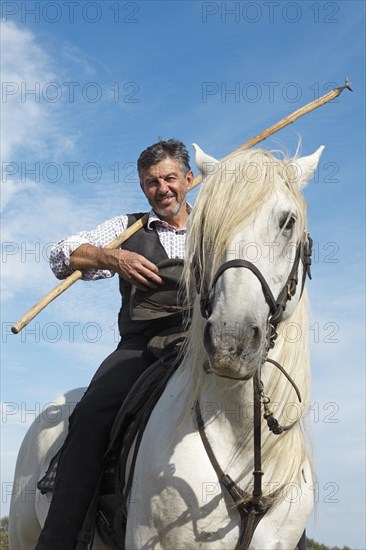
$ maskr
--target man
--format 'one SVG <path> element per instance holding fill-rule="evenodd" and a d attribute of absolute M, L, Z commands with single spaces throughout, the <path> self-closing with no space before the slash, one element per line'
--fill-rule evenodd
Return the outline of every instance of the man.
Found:
<path fill-rule="evenodd" d="M 147 294 L 153 291 L 164 296 L 164 282 L 157 265 L 165 260 L 184 257 L 186 229 L 190 208 L 186 200 L 186 193 L 191 187 L 194 177 L 189 164 L 189 155 L 182 142 L 174 140 L 157 142 L 142 152 L 138 160 L 138 170 L 141 188 L 152 208 L 147 225 L 128 240 L 119 249 L 110 250 L 103 247 L 120 234 L 141 215 L 120 216 L 106 222 L 90 232 L 82 232 L 56 244 L 51 253 L 51 267 L 58 278 L 64 278 L 78 268 L 84 272 L 83 278 L 88 280 L 119 275 L 122 306 L 119 316 L 121 340 L 116 350 L 101 364 L 85 394 L 70 418 L 69 431 L 60 458 L 54 492 L 48 515 L 37 545 L 37 550 L 74 550 L 82 524 L 103 467 L 103 457 L 108 445 L 109 433 L 115 417 L 130 388 L 138 378 L 156 359 L 146 348 L 150 339 L 172 327 L 181 325 L 183 317 L 179 314 L 162 317 L 152 321 L 134 319 L 130 307 L 132 287 Z"/>

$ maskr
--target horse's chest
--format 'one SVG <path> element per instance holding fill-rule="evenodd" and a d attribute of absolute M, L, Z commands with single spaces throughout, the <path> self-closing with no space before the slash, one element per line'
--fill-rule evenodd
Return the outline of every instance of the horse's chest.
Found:
<path fill-rule="evenodd" d="M 190 434 L 173 449 L 166 449 L 166 452 L 158 452 L 159 445 L 154 445 L 155 450 L 148 460 L 137 460 L 135 475 L 136 484 L 141 488 L 138 501 L 129 506 L 129 531 L 133 548 L 193 549 L 200 548 L 211 549 L 234 548 L 238 539 L 240 522 L 239 515 L 233 507 L 230 497 L 224 497 L 216 475 L 207 457 L 197 434 Z M 144 455 L 142 446 L 140 457 Z"/>

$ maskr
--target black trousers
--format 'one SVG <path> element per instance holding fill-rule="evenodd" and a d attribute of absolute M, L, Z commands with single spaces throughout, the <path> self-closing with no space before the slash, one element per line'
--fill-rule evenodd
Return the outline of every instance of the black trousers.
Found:
<path fill-rule="evenodd" d="M 146 351 L 146 340 L 139 338 L 121 343 L 115 351 L 105 359 L 97 371 L 82 399 L 77 405 L 69 421 L 69 429 L 60 458 L 54 492 L 46 521 L 35 550 L 74 550 L 77 542 L 77 538 L 102 471 L 103 457 L 108 447 L 110 431 L 115 417 L 129 390 L 143 372 L 155 361 L 154 357 Z"/>

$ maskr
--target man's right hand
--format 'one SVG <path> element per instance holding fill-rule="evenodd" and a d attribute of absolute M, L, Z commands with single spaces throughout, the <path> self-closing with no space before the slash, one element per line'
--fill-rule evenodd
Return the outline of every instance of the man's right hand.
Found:
<path fill-rule="evenodd" d="M 147 290 L 151 288 L 156 288 L 164 283 L 159 275 L 157 266 L 143 256 L 136 253 L 120 249 L 112 249 L 99 248 L 89 244 L 82 244 L 70 255 L 70 265 L 74 270 L 78 269 L 83 271 L 91 268 L 100 269 L 107 269 L 116 272 L 123 278 L 141 290 Z"/>
<path fill-rule="evenodd" d="M 157 266 L 141 255 L 134 252 L 130 252 L 125 250 L 118 249 L 110 252 L 114 252 L 114 256 L 111 269 L 115 271 L 125 279 L 141 290 L 147 290 L 150 288 L 156 288 L 164 283 L 159 275 Z"/>

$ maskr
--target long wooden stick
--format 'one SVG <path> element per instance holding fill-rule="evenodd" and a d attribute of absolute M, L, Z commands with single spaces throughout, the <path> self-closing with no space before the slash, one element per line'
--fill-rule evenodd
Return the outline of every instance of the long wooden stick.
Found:
<path fill-rule="evenodd" d="M 344 86 L 334 89 L 326 94 L 295 111 L 272 126 L 254 137 L 233 151 L 221 160 L 225 160 L 239 152 L 254 146 L 285 127 L 292 123 L 299 118 L 318 108 L 339 96 L 345 88 L 352 91 L 347 77 Z M 11 327 L 11 331 L 16 335 L 39 313 L 51 302 L 71 286 L 82 277 L 82 273 L 79 269 L 72 274 L 54 288 L 33 306 Z M 106 248 L 113 249 L 118 247 L 147 223 L 148 218 L 148 214 L 146 214 L 132 225 L 118 237 L 108 244 Z M 192 188 L 196 187 L 201 181 L 201 176 L 197 176 L 192 183 Z"/>

